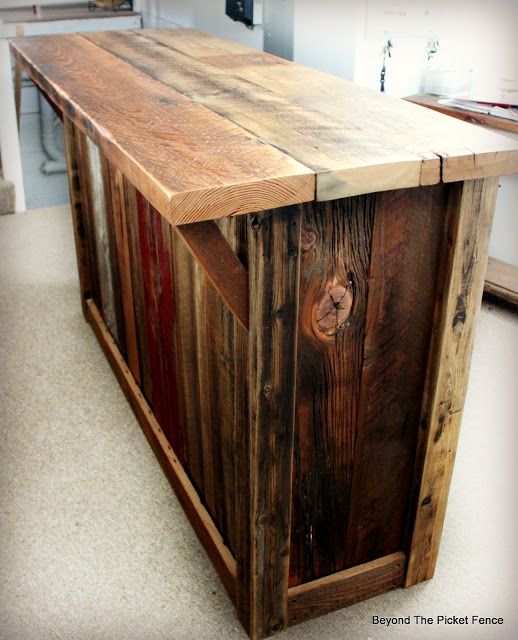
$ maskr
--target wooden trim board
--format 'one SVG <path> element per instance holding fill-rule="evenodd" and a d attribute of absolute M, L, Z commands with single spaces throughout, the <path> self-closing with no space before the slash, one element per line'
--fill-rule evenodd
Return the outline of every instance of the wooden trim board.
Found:
<path fill-rule="evenodd" d="M 425 386 L 416 468 L 419 476 L 415 479 L 419 495 L 415 501 L 415 518 L 413 522 L 405 586 L 408 587 L 433 577 L 435 569 L 451 480 L 468 378 L 476 320 L 482 296 L 486 266 L 485 259 L 498 187 L 498 177 L 463 182 L 453 186 L 450 194 L 447 256 L 444 263 L 443 284 L 437 298 L 432 342 Z"/>
<path fill-rule="evenodd" d="M 490 295 L 518 308 L 518 267 L 489 256 L 484 288 L 484 293 Z"/>
<path fill-rule="evenodd" d="M 288 589 L 288 624 L 293 625 L 308 619 L 322 615 L 343 607 L 402 586 L 406 562 L 405 553 L 397 552 L 386 556 L 316 580 Z"/>
<path fill-rule="evenodd" d="M 230 246 L 214 221 L 203 221 L 196 224 L 188 225 L 181 225 L 174 228 L 177 234 L 182 238 L 190 252 L 232 313 L 243 327 L 248 331 L 249 325 L 249 310 L 248 273 Z"/>
<path fill-rule="evenodd" d="M 199 539 L 216 569 L 231 600 L 235 603 L 236 595 L 236 562 L 230 551 L 223 541 L 220 534 L 166 438 L 106 326 L 93 300 L 89 298 L 86 302 L 87 317 L 120 385 L 138 420 L 151 446 Z"/>
<path fill-rule="evenodd" d="M 417 94 L 404 97 L 406 101 L 419 105 L 472 124 L 481 125 L 513 133 L 518 133 L 518 123 L 512 120 L 486 114 L 479 113 L 455 107 L 451 105 L 445 105 L 438 102 L 441 97 L 429 94 Z"/>

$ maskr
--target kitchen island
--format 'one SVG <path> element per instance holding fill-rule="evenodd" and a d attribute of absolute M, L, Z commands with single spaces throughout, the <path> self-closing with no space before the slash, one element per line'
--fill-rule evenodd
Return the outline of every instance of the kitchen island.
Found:
<path fill-rule="evenodd" d="M 474 329 L 483 289 L 488 241 L 499 176 L 518 171 L 518 147 L 512 140 L 264 53 L 190 29 L 128 31 L 13 39 L 12 52 L 64 120 L 67 162 L 83 308 L 150 443 L 235 606 L 243 626 L 253 639 L 269 636 L 287 626 L 401 586 L 410 586 L 432 577 L 437 558 L 467 382 Z"/>

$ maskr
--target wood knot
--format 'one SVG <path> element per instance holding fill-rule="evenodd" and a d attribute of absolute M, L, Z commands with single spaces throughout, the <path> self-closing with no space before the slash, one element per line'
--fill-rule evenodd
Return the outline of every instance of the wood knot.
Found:
<path fill-rule="evenodd" d="M 316 308 L 315 321 L 317 332 L 329 337 L 336 335 L 346 322 L 350 315 L 352 306 L 353 299 L 352 288 L 339 284 L 335 284 L 326 289 Z"/>
<path fill-rule="evenodd" d="M 315 247 L 318 238 L 316 233 L 313 228 L 307 225 L 303 225 L 301 232 L 301 247 L 303 251 L 308 251 Z"/>

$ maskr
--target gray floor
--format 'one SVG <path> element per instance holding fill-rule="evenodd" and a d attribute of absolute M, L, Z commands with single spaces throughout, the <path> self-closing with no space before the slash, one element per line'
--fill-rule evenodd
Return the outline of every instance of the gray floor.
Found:
<path fill-rule="evenodd" d="M 0 640 L 166 640 L 221 640 L 245 638 L 228 599 L 147 444 L 91 332 L 82 319 L 78 297 L 72 236 L 66 207 L 0 217 L 0 447 Z M 517 502 L 518 316 L 485 304 L 480 317 L 462 434 L 437 573 L 433 581 L 408 590 L 399 590 L 290 629 L 278 638 L 331 640 L 426 639 L 518 639 L 517 583 Z M 372 624 L 372 615 L 398 616 L 417 615 L 504 616 L 504 627 L 446 626 L 381 628 Z"/>

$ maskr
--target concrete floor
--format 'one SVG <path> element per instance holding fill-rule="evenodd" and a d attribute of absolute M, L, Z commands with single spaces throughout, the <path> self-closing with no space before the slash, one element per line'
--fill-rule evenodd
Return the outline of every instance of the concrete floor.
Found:
<path fill-rule="evenodd" d="M 80 310 L 71 227 L 66 206 L 0 218 L 0 599 L 0 640 L 245 640 L 232 606 L 159 467 Z M 277 637 L 287 640 L 488 639 L 518 639 L 517 501 L 518 315 L 484 304 L 478 327 L 468 398 L 438 567 L 434 580 L 408 590 L 398 590 L 288 630 Z M 371 616 L 442 615 L 476 615 L 505 617 L 503 626 L 374 626 Z"/>

